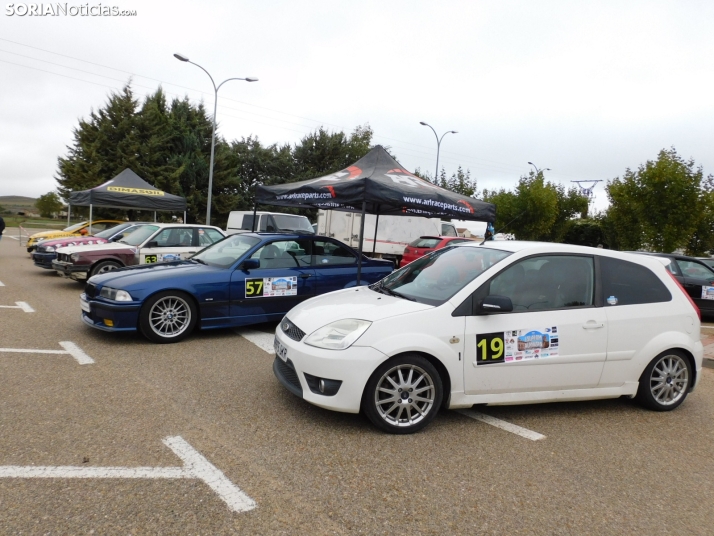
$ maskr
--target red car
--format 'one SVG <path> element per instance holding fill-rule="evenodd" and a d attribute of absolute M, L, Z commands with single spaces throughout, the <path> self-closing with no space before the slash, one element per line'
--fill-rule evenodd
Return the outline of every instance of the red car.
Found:
<path fill-rule="evenodd" d="M 439 237 L 423 236 L 411 242 L 405 249 L 399 267 L 402 267 L 432 251 L 456 244 L 473 241 L 473 239 L 460 237 L 443 236 Z"/>

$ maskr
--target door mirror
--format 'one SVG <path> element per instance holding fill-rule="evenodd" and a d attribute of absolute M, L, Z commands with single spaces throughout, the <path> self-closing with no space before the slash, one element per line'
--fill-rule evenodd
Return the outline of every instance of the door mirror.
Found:
<path fill-rule="evenodd" d="M 505 296 L 489 295 L 479 301 L 477 309 L 477 314 L 485 314 L 507 312 L 513 311 L 513 307 L 511 299 Z"/>
<path fill-rule="evenodd" d="M 248 271 L 254 269 L 258 269 L 260 266 L 260 261 L 257 259 L 247 259 L 241 264 L 241 268 L 246 271 Z"/>
<path fill-rule="evenodd" d="M 145 247 L 150 248 L 157 248 L 158 246 L 158 242 L 156 241 L 149 241 Z"/>

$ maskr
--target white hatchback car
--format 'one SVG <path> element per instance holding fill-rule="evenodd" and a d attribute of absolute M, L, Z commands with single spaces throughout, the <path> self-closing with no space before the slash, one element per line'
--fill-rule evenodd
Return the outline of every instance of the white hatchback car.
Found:
<path fill-rule="evenodd" d="M 310 299 L 291 310 L 276 329 L 274 373 L 287 389 L 309 402 L 327 409 L 355 413 L 362 410 L 377 427 L 392 433 L 412 433 L 427 425 L 440 408 L 465 408 L 477 404 L 513 404 L 612 398 L 624 395 L 637 398 L 644 406 L 661 411 L 677 408 L 698 383 L 702 365 L 699 310 L 658 258 L 562 244 L 498 241 L 481 245 L 474 243 L 442 249 L 417 260 L 372 286 L 342 290 Z"/>

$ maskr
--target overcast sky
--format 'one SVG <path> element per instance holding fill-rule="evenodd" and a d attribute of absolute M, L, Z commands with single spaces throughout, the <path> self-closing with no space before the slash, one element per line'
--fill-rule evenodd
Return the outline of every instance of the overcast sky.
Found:
<path fill-rule="evenodd" d="M 432 131 L 418 122 L 428 122 L 439 134 L 456 129 L 442 140 L 440 162 L 450 176 L 459 165 L 471 171 L 480 188 L 512 188 L 533 162 L 540 168 L 550 168 L 545 177 L 569 186 L 572 180 L 609 180 L 655 157 L 660 149 L 674 146 L 682 157 L 695 159 L 707 175 L 714 172 L 714 98 L 714 1 L 454 1 L 224 0 L 210 2 L 111 0 L 87 3 L 66 3 L 68 15 L 21 16 L 31 5 L 3 2 L 0 17 L 0 195 L 38 196 L 56 188 L 57 157 L 65 154 L 78 120 L 106 103 L 108 94 L 132 78 L 134 91 L 141 98 L 161 85 L 170 96 L 184 97 L 213 108 L 213 90 L 207 75 L 194 65 L 177 61 L 171 54 L 179 52 L 207 69 L 218 83 L 226 78 L 253 76 L 261 79 L 255 83 L 232 81 L 220 88 L 218 116 L 220 134 L 230 140 L 254 134 L 265 144 L 294 143 L 319 126 L 348 132 L 367 123 L 375 130 L 374 142 L 388 146 L 406 169 L 435 170 L 437 141 Z M 135 16 L 71 16 L 71 11 L 86 5 L 137 11 Z M 607 205 L 603 182 L 595 188 L 597 209 Z M 39 9 L 57 11 L 55 2 Z"/>

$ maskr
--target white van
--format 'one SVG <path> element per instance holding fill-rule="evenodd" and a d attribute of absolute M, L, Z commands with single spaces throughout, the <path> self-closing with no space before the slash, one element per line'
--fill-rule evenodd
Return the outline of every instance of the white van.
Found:
<path fill-rule="evenodd" d="M 299 215 L 259 211 L 255 213 L 258 220 L 255 227 L 255 231 L 260 232 L 300 232 L 313 234 L 314 230 L 307 217 Z M 249 232 L 253 231 L 253 211 L 233 211 L 229 214 L 226 231 L 226 235 Z"/>

